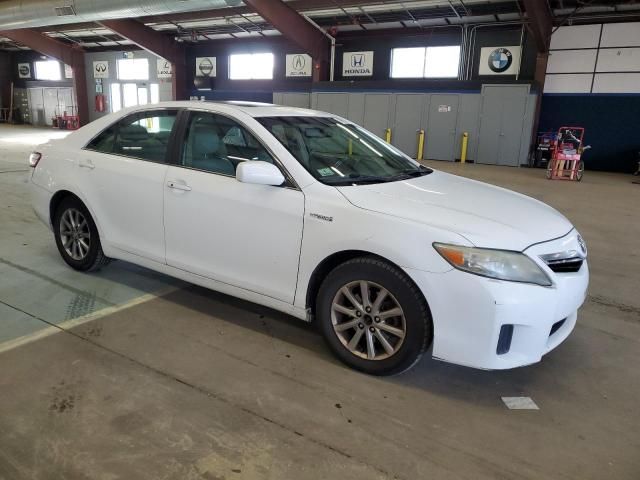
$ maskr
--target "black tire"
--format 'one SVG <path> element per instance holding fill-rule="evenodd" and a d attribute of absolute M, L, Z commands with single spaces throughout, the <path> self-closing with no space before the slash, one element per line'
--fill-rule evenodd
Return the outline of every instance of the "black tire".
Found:
<path fill-rule="evenodd" d="M 433 340 L 433 330 L 431 314 L 427 303 L 419 289 L 407 275 L 396 267 L 376 257 L 367 257 L 354 258 L 338 266 L 330 272 L 324 280 L 319 290 L 316 302 L 316 319 L 326 342 L 339 359 L 349 366 L 364 373 L 381 376 L 398 374 L 407 370 L 417 363 Z M 332 316 L 332 307 L 334 300 L 344 286 L 357 281 L 365 281 L 385 289 L 391 294 L 392 300 L 398 304 L 404 313 L 405 335 L 396 352 L 385 358 L 371 360 L 353 353 L 343 342 L 335 331 Z M 372 317 L 366 315 L 372 327 L 381 326 L 373 323 Z M 375 340 L 380 349 L 382 345 L 380 341 Z M 356 333 L 356 327 L 352 327 Z"/>
<path fill-rule="evenodd" d="M 96 271 L 109 263 L 110 259 L 104 255 L 101 245 L 98 231 L 94 221 L 85 205 L 76 197 L 72 196 L 68 196 L 61 201 L 57 208 L 52 222 L 56 244 L 59 252 L 65 262 L 75 270 L 87 272 Z M 89 245 L 88 252 L 83 257 L 78 259 L 74 258 L 68 253 L 63 244 L 61 223 L 63 222 L 63 217 L 67 211 L 79 211 L 86 220 L 89 234 Z"/>

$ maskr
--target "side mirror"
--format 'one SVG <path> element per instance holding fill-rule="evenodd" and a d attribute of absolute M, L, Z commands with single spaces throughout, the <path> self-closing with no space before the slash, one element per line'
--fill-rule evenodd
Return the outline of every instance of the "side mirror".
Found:
<path fill-rule="evenodd" d="M 274 165 L 264 161 L 250 160 L 241 162 L 236 166 L 236 179 L 243 183 L 278 186 L 283 184 L 285 182 L 285 178 L 279 169 Z"/>

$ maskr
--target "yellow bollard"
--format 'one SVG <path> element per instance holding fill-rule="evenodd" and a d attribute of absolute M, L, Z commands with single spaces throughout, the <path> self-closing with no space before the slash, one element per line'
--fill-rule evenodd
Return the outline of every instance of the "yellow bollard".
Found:
<path fill-rule="evenodd" d="M 423 160 L 424 147 L 425 139 L 425 131 L 421 129 L 417 131 L 418 135 L 418 143 L 417 160 Z"/>
<path fill-rule="evenodd" d="M 389 128 L 388 127 L 385 131 L 385 140 L 387 143 L 391 143 L 391 129 Z"/>
<path fill-rule="evenodd" d="M 460 157 L 461 163 L 465 163 L 466 161 L 468 142 L 468 133 L 464 131 L 462 138 L 461 155 Z"/>

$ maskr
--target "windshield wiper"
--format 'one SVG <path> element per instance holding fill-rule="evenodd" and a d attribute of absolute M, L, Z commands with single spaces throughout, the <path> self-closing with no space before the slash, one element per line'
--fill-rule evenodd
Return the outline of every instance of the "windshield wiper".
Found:
<path fill-rule="evenodd" d="M 412 169 L 408 169 L 401 171 L 396 174 L 388 176 L 364 175 L 350 174 L 349 176 L 329 179 L 324 180 L 325 183 L 331 185 L 350 185 L 354 184 L 359 185 L 365 184 L 384 183 L 399 181 L 430 174 L 434 170 L 432 170 L 422 166 L 418 170 Z"/>
<path fill-rule="evenodd" d="M 420 166 L 419 169 L 407 169 L 400 172 L 397 176 L 401 176 L 416 177 L 423 176 L 429 174 L 433 172 L 433 170 L 426 168 L 428 167 Z"/>
<path fill-rule="evenodd" d="M 400 180 L 394 176 L 380 176 L 358 175 L 352 175 L 354 176 L 343 177 L 332 179 L 326 179 L 325 182 L 330 185 L 347 185 L 356 184 L 379 183 L 383 183 Z"/>

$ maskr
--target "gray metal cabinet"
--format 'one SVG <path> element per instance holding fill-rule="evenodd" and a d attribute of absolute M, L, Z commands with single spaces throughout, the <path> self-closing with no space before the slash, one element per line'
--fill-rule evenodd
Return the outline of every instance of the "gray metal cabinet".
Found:
<path fill-rule="evenodd" d="M 467 160 L 475 160 L 477 157 L 478 143 L 479 119 L 481 103 L 481 96 L 477 94 L 459 94 L 459 103 L 456 140 L 454 151 L 454 155 L 456 159 L 460 158 L 462 142 L 462 137 L 465 132 L 468 134 Z"/>
<path fill-rule="evenodd" d="M 304 93 L 290 92 L 274 92 L 273 97 L 273 102 L 276 104 L 289 106 L 293 107 L 304 108 L 310 108 L 310 93 L 302 92 Z"/>
<path fill-rule="evenodd" d="M 484 85 L 482 93 L 482 100 L 477 163 L 516 166 L 520 166 L 523 139 L 528 141 L 525 130 L 525 115 L 528 111 L 527 106 L 529 99 L 529 85 Z"/>
<path fill-rule="evenodd" d="M 365 94 L 364 107 L 364 120 L 363 125 L 367 130 L 384 139 L 385 137 L 385 131 L 389 126 L 389 117 L 391 94 L 386 94 Z"/>
<path fill-rule="evenodd" d="M 396 95 L 395 110 L 395 118 L 392 128 L 392 144 L 411 157 L 416 159 L 417 151 L 417 131 L 421 128 L 423 112 L 424 107 L 427 96 L 423 94 L 399 94 Z"/>
<path fill-rule="evenodd" d="M 426 131 L 425 152 L 425 157 L 429 159 L 453 161 L 455 159 L 454 148 L 456 144 L 456 131 L 459 101 L 459 95 L 455 94 L 432 94 L 430 99 L 428 119 Z"/>
<path fill-rule="evenodd" d="M 332 113 L 346 118 L 348 114 L 349 93 L 317 93 L 317 103 L 315 107 L 318 110 Z"/>

